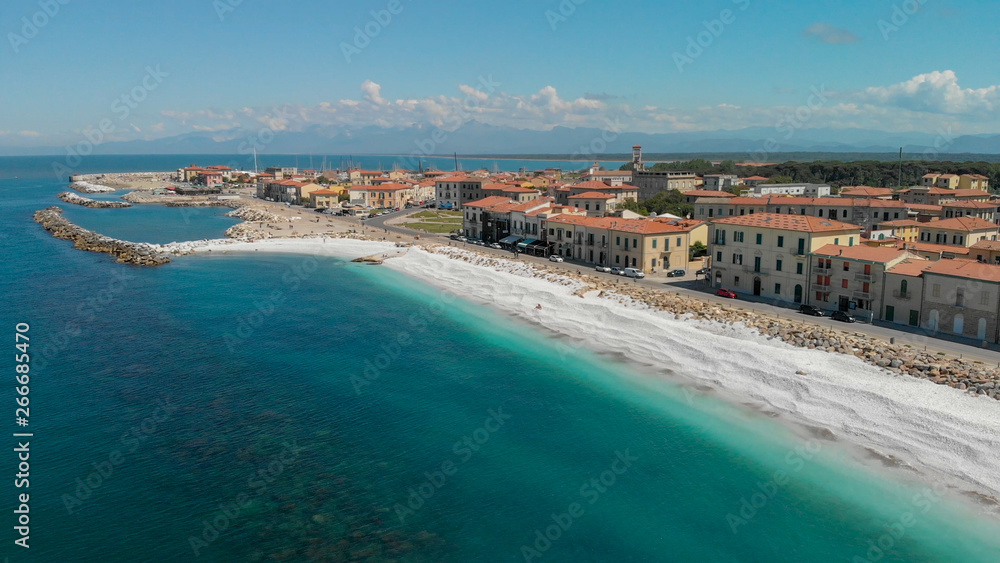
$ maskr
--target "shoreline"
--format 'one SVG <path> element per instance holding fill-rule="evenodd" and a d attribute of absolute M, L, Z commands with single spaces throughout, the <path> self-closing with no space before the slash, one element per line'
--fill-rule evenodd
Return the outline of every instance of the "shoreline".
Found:
<path fill-rule="evenodd" d="M 584 283 L 558 272 L 540 270 L 527 263 L 499 259 L 447 246 L 399 248 L 394 243 L 358 240 L 348 237 L 336 239 L 274 239 L 254 243 L 217 240 L 186 249 L 185 253 L 238 254 L 259 252 L 332 255 L 347 259 L 390 253 L 383 265 L 437 289 L 445 289 L 549 333 L 567 337 L 593 351 L 637 367 L 639 372 L 660 378 L 701 395 L 709 396 L 765 417 L 778 418 L 799 435 L 826 440 L 849 452 L 853 460 L 872 470 L 887 470 L 896 480 L 926 484 L 945 480 L 956 497 L 993 516 L 1000 515 L 1000 436 L 1000 410 L 993 401 L 926 380 L 898 374 L 846 354 L 798 347 L 765 335 L 740 323 L 727 324 L 663 311 L 626 295 L 589 290 Z M 493 261 L 492 266 L 476 262 Z"/>

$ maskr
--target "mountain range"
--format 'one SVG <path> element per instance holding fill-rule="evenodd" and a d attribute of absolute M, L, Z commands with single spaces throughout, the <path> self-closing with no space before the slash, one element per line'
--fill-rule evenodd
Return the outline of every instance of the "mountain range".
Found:
<path fill-rule="evenodd" d="M 301 131 L 252 131 L 237 129 L 213 132 L 195 132 L 157 139 L 101 143 L 94 148 L 94 154 L 249 154 L 255 145 L 260 154 L 398 154 L 449 155 L 455 152 L 464 155 L 572 155 L 584 159 L 598 155 L 630 153 L 632 145 L 641 144 L 645 153 L 732 153 L 742 160 L 772 160 L 777 153 L 896 153 L 902 146 L 904 153 L 920 157 L 934 150 L 942 157 L 948 154 L 1000 154 L 1000 135 L 964 135 L 951 138 L 946 133 L 898 133 L 861 129 L 804 129 L 794 131 L 763 127 L 728 130 L 652 134 L 603 131 L 599 129 L 558 127 L 543 131 L 489 125 L 472 121 L 452 132 L 423 125 L 400 128 L 368 127 L 349 129 L 314 126 Z M 0 144 L 0 155 L 13 156 L 66 154 L 66 147 L 52 146 L 22 147 Z"/>

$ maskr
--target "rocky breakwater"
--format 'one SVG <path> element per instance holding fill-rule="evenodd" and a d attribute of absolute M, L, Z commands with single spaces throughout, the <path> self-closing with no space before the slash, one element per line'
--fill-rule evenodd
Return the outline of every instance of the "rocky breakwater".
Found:
<path fill-rule="evenodd" d="M 83 181 L 72 182 L 69 187 L 82 193 L 111 193 L 116 191 L 115 188 Z"/>
<path fill-rule="evenodd" d="M 123 201 L 106 201 L 96 200 L 78 195 L 72 192 L 63 192 L 57 195 L 64 202 L 91 208 L 124 208 L 131 207 L 133 204 Z"/>
<path fill-rule="evenodd" d="M 270 211 L 249 205 L 242 205 L 224 215 L 243 219 L 244 222 L 233 226 L 226 230 L 225 235 L 230 238 L 247 241 L 271 238 L 271 234 L 265 225 L 271 223 L 284 222 L 288 220 Z"/>
<path fill-rule="evenodd" d="M 436 245 L 425 246 L 429 251 L 492 269 L 547 279 L 556 283 L 580 286 L 574 293 L 581 297 L 596 292 L 598 297 L 641 304 L 673 314 L 678 318 L 744 326 L 770 339 L 779 339 L 793 346 L 854 356 L 889 373 L 922 379 L 993 399 L 1000 399 L 1000 369 L 975 361 L 922 351 L 907 345 L 894 344 L 857 332 L 822 327 L 786 317 L 779 313 L 762 313 L 743 308 L 737 303 L 724 305 L 703 299 L 602 277 L 576 273 L 548 266 L 538 266 L 523 262 L 514 262 L 468 250 Z M 798 372 L 799 376 L 808 377 L 808 373 Z"/>
<path fill-rule="evenodd" d="M 74 224 L 62 216 L 62 209 L 54 206 L 35 212 L 33 219 L 57 238 L 74 241 L 74 248 L 95 252 L 102 252 L 115 257 L 118 262 L 137 265 L 150 266 L 162 265 L 171 261 L 169 256 L 157 250 L 153 245 L 119 240 L 90 231 Z"/>

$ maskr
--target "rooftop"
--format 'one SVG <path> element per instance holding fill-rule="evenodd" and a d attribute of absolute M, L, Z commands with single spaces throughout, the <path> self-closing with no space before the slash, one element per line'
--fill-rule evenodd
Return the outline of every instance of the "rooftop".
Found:
<path fill-rule="evenodd" d="M 819 255 L 844 258 L 846 259 L 877 263 L 887 263 L 896 259 L 905 254 L 905 250 L 900 249 L 893 247 L 877 247 L 865 245 L 852 246 L 834 245 L 830 244 L 817 249 L 814 254 Z"/>
<path fill-rule="evenodd" d="M 784 230 L 807 232 L 826 232 L 851 231 L 860 233 L 860 226 L 833 220 L 801 215 L 766 213 L 757 213 L 714 220 L 714 222 L 720 224 L 754 227 L 760 227 Z"/>
<path fill-rule="evenodd" d="M 954 230 L 969 232 L 983 230 L 997 230 L 999 225 L 973 216 L 967 216 L 935 221 L 927 223 L 927 228 Z"/>
<path fill-rule="evenodd" d="M 914 257 L 910 257 L 902 261 L 888 269 L 886 273 L 890 273 L 915 277 L 919 277 L 928 266 L 934 263 L 933 261 Z"/>
<path fill-rule="evenodd" d="M 936 274 L 991 282 L 996 283 L 1000 283 L 1000 265 L 995 265 L 982 263 L 972 260 L 941 260 L 934 263 L 924 270 L 925 274 Z"/>

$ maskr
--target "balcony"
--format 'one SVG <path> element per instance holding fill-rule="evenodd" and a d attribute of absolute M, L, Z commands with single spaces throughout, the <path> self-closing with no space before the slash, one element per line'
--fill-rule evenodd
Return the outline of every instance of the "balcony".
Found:
<path fill-rule="evenodd" d="M 769 272 L 763 269 L 759 269 L 755 268 L 751 265 L 746 265 L 742 268 L 744 272 L 760 275 L 765 275 Z"/>
<path fill-rule="evenodd" d="M 832 266 L 818 265 L 813 268 L 815 273 L 820 274 L 829 274 L 832 270 Z"/>
<path fill-rule="evenodd" d="M 870 292 L 858 291 L 853 291 L 853 298 L 856 299 L 869 300 L 872 298 L 872 294 Z"/>
<path fill-rule="evenodd" d="M 862 282 L 873 283 L 873 276 L 869 274 L 858 273 L 854 275 L 854 280 L 858 282 Z"/>
<path fill-rule="evenodd" d="M 898 290 L 892 292 L 893 297 L 900 300 L 911 300 L 911 292 L 903 292 Z"/>

